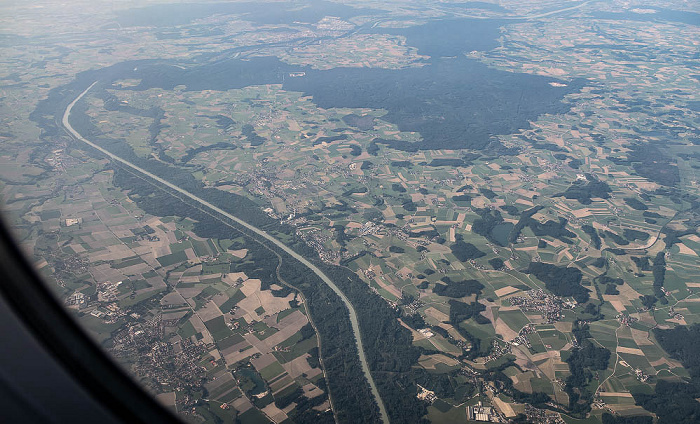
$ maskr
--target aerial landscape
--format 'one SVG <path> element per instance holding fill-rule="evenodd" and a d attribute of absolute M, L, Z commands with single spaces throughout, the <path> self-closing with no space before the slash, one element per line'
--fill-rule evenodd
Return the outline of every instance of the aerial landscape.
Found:
<path fill-rule="evenodd" d="M 117 2 L 35 0 L 0 4 L 0 210 L 22 249 L 51 290 L 92 339 L 164 407 L 191 423 L 445 423 L 689 424 L 700 422 L 700 5 L 691 0 L 490 0 L 469 2 L 441 0 L 330 0 L 242 2 L 154 0 Z"/>

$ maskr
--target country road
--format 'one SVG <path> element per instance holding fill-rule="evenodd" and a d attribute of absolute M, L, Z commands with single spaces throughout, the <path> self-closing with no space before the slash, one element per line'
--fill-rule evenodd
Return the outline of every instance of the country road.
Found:
<path fill-rule="evenodd" d="M 250 224 L 189 192 L 112 153 L 105 149 L 86 139 L 72 127 L 69 121 L 70 114 L 75 104 L 98 82 L 95 81 L 67 106 L 62 118 L 62 123 L 65 128 L 75 139 L 84 143 L 99 151 L 111 159 L 127 166 L 141 174 L 187 197 L 213 212 L 233 221 L 277 246 L 305 266 L 320 278 L 339 296 L 348 309 L 352 328 L 358 349 L 361 366 L 379 408 L 382 421 L 385 424 L 389 423 L 388 415 L 375 383 L 370 372 L 363 347 L 356 311 L 350 301 L 338 287 L 320 269 L 279 240 L 262 230 Z"/>

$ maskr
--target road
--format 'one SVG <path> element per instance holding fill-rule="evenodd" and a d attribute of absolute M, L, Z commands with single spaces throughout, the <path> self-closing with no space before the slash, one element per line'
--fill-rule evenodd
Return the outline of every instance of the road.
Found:
<path fill-rule="evenodd" d="M 72 127 L 69 121 L 70 114 L 75 104 L 98 82 L 95 81 L 67 106 L 62 118 L 62 124 L 65 128 L 75 139 L 84 143 L 99 151 L 111 159 L 125 165 L 143 175 L 187 197 L 213 212 L 233 221 L 275 245 L 301 263 L 315 274 L 337 294 L 348 309 L 353 333 L 355 338 L 362 369 L 369 384 L 373 395 L 379 407 L 381 419 L 384 424 L 389 424 L 388 415 L 375 383 L 370 373 L 363 346 L 356 312 L 350 301 L 338 287 L 320 269 L 279 240 L 262 230 L 248 223 L 189 192 L 167 181 L 116 155 L 86 139 Z"/>
<path fill-rule="evenodd" d="M 466 14 L 452 11 L 452 15 L 464 18 L 487 20 L 493 19 L 494 20 L 529 20 L 538 19 L 569 11 L 578 9 L 591 3 L 598 0 L 588 0 L 583 3 L 573 6 L 542 13 L 532 15 L 516 16 L 487 16 Z M 428 7 L 430 9 L 441 12 L 444 10 L 436 7 Z"/>
<path fill-rule="evenodd" d="M 590 0 L 583 3 L 574 6 L 547 12 L 534 15 L 527 15 L 522 17 L 522 19 L 530 20 L 531 19 L 537 19 L 569 11 L 577 9 L 587 5 L 597 0 Z M 512 19 L 518 19 L 517 17 Z"/>
<path fill-rule="evenodd" d="M 602 387 L 606 382 L 610 378 L 615 375 L 617 366 L 620 360 L 620 356 L 616 351 L 615 354 L 615 362 L 614 366 L 613 371 L 610 375 L 601 382 L 594 393 L 594 394 L 598 394 Z M 619 346 L 619 338 L 618 331 L 622 328 L 622 324 L 621 324 L 616 328 L 615 332 L 616 338 L 616 346 Z M 601 347 L 605 347 L 606 346 L 600 345 Z"/>

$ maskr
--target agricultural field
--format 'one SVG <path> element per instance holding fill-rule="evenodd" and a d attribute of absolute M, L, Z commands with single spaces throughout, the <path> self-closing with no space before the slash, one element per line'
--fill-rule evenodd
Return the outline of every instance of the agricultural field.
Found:
<path fill-rule="evenodd" d="M 244 272 L 232 272 L 240 264 L 247 263 L 244 239 L 204 239 L 193 234 L 193 221 L 175 216 L 157 217 L 146 214 L 122 191 L 114 189 L 112 171 L 95 169 L 92 162 L 80 162 L 84 157 L 77 155 L 79 165 L 71 167 L 71 175 L 63 181 L 71 184 L 65 196 L 49 197 L 23 217 L 30 222 L 41 223 L 33 247 L 44 259 L 36 266 L 69 309 L 74 310 L 78 320 L 100 344 L 125 363 L 141 382 L 167 406 L 178 412 L 207 394 L 207 402 L 218 409 L 217 415 L 226 422 L 233 422 L 246 414 L 264 419 L 283 421 L 299 412 L 294 409 L 300 395 L 319 413 L 330 408 L 323 373 L 319 365 L 317 335 L 308 318 L 302 298 L 294 291 L 247 276 Z M 165 370 L 164 365 L 173 362 L 177 368 Z"/>

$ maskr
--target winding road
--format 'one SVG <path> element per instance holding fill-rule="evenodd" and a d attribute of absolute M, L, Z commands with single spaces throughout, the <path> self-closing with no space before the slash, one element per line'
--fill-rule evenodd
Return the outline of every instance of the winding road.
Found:
<path fill-rule="evenodd" d="M 279 240 L 262 230 L 250 224 L 189 192 L 167 181 L 116 155 L 88 140 L 72 127 L 69 121 L 70 114 L 76 103 L 81 100 L 98 81 L 95 81 L 67 106 L 62 118 L 62 124 L 65 128 L 75 139 L 84 143 L 99 151 L 111 159 L 125 165 L 143 175 L 187 197 L 213 212 L 233 221 L 275 245 L 301 263 L 315 274 L 337 294 L 348 309 L 353 333 L 355 338 L 361 364 L 364 373 L 379 408 L 382 422 L 388 424 L 389 420 L 386 410 L 375 383 L 371 375 L 363 347 L 357 314 L 352 304 L 340 289 L 320 269 Z"/>

